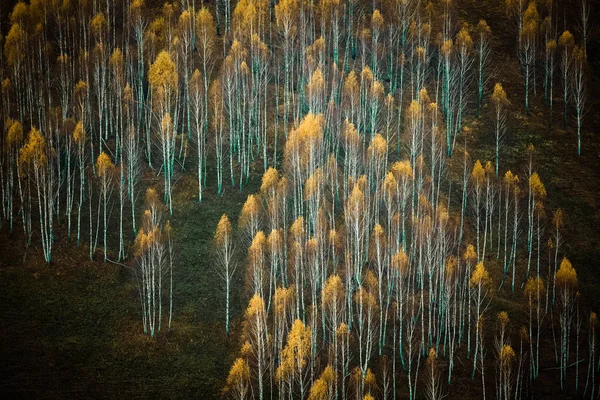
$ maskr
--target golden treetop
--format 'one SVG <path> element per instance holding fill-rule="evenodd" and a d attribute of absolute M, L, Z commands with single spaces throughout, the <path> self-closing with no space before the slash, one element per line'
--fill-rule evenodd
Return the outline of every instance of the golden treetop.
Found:
<path fill-rule="evenodd" d="M 484 266 L 483 262 L 479 262 L 476 266 L 472 274 L 470 282 L 470 287 L 477 286 L 485 286 L 489 284 L 491 280 L 489 273 Z"/>
<path fill-rule="evenodd" d="M 559 38 L 558 43 L 559 46 L 565 49 L 569 49 L 573 47 L 575 44 L 574 38 L 572 34 L 567 30 L 563 32 Z"/>
<path fill-rule="evenodd" d="M 226 240 L 231 237 L 232 233 L 232 226 L 230 221 L 227 215 L 223 214 L 218 223 L 214 237 L 216 246 L 222 246 Z"/>
<path fill-rule="evenodd" d="M 480 161 L 478 160 L 477 160 L 474 165 L 472 172 L 472 177 L 476 185 L 480 185 L 482 184 L 485 177 L 485 171 Z"/>
<path fill-rule="evenodd" d="M 502 361 L 504 367 L 506 368 L 510 367 L 510 363 L 515 357 L 515 353 L 511 346 L 505 344 L 502 348 L 500 352 L 500 358 Z"/>
<path fill-rule="evenodd" d="M 497 320 L 499 325 L 503 327 L 505 327 L 510 321 L 508 314 L 506 311 L 502 311 L 497 314 Z"/>
<path fill-rule="evenodd" d="M 431 367 L 436 365 L 437 357 L 435 349 L 433 347 L 429 349 L 428 356 L 428 357 L 426 360 L 426 364 Z"/>
<path fill-rule="evenodd" d="M 150 67 L 148 74 L 148 80 L 152 88 L 163 88 L 167 90 L 176 90 L 178 77 L 175 64 L 172 60 L 171 57 L 167 51 L 164 50 L 159 53 L 154 62 Z"/>
<path fill-rule="evenodd" d="M 75 127 L 73 133 L 73 137 L 74 141 L 78 144 L 82 144 L 85 140 L 86 138 L 86 134 L 82 121 L 78 121 L 78 122 Z"/>
<path fill-rule="evenodd" d="M 533 297 L 541 296 L 545 289 L 544 283 L 542 277 L 530 277 L 527 282 L 524 288 L 524 294 L 530 298 L 535 298 Z"/>
<path fill-rule="evenodd" d="M 260 316 L 264 315 L 265 311 L 265 308 L 264 301 L 256 292 L 251 299 L 248 306 L 246 310 L 246 316 L 249 317 Z"/>
<path fill-rule="evenodd" d="M 114 164 L 111 160 L 110 156 L 103 151 L 97 158 L 96 167 L 99 176 L 104 177 L 108 175 L 114 168 Z"/>
<path fill-rule="evenodd" d="M 103 28 L 107 25 L 107 22 L 103 12 L 97 12 L 99 13 L 95 14 L 91 21 L 91 28 L 93 32 L 97 35 L 101 33 Z"/>
<path fill-rule="evenodd" d="M 8 66 L 11 66 L 17 63 L 23 59 L 23 53 L 21 49 L 21 45 L 24 38 L 25 34 L 19 24 L 13 24 L 6 37 L 5 38 L 4 49 L 4 53 L 7 59 Z"/>
<path fill-rule="evenodd" d="M 287 344 L 286 345 L 282 352 L 282 363 L 289 363 L 293 365 L 292 369 L 295 370 L 302 369 L 306 366 L 308 357 L 311 351 L 311 342 L 312 332 L 310 327 L 304 325 L 302 321 L 296 318 L 288 334 Z"/>
<path fill-rule="evenodd" d="M 372 16 L 372 25 L 374 29 L 380 29 L 382 28 L 384 23 L 384 19 L 381 13 L 378 9 L 375 9 Z"/>
<path fill-rule="evenodd" d="M 470 51 L 473 47 L 473 41 L 468 31 L 468 27 L 463 27 L 459 32 L 457 35 L 456 39 L 456 43 L 458 47 L 459 47 L 461 51 Z"/>
<path fill-rule="evenodd" d="M 395 177 L 397 181 L 408 179 L 408 180 L 412 180 L 414 174 L 412 166 L 408 160 L 400 161 L 393 164 L 391 170 Z"/>
<path fill-rule="evenodd" d="M 45 165 L 47 162 L 46 143 L 44 138 L 37 128 L 33 127 L 30 131 L 25 145 L 20 149 L 19 158 L 19 166 L 22 167 L 30 165 Z"/>
<path fill-rule="evenodd" d="M 262 181 L 260 191 L 264 193 L 268 192 L 276 187 L 278 180 L 278 172 L 274 167 L 269 167 L 265 172 L 262 177 Z"/>
<path fill-rule="evenodd" d="M 239 227 L 244 228 L 252 219 L 256 218 L 260 209 L 260 204 L 258 200 L 254 194 L 250 194 L 247 199 L 242 208 L 238 223 Z"/>
<path fill-rule="evenodd" d="M 529 182 L 530 187 L 533 193 L 539 198 L 545 198 L 547 193 L 544 184 L 542 183 L 540 178 L 536 171 L 531 176 Z"/>
<path fill-rule="evenodd" d="M 570 261 L 565 257 L 561 262 L 559 269 L 555 275 L 555 281 L 557 286 L 564 287 L 568 287 L 575 288 L 577 285 L 577 274 Z"/>
<path fill-rule="evenodd" d="M 228 375 L 227 380 L 227 385 L 231 387 L 241 382 L 245 382 L 249 380 L 250 374 L 250 370 L 248 365 L 243 358 L 237 358 L 231 368 Z"/>
<path fill-rule="evenodd" d="M 501 84 L 502 83 L 496 83 L 493 90 L 492 99 L 493 103 L 498 107 L 502 105 L 506 105 L 509 104 L 506 93 L 503 88 Z"/>
<path fill-rule="evenodd" d="M 481 19 L 478 24 L 477 26 L 477 30 L 479 33 L 479 34 L 487 36 L 491 35 L 491 30 L 487 23 L 484 19 Z"/>
<path fill-rule="evenodd" d="M 10 125 L 7 136 L 7 146 L 13 147 L 19 145 L 23 139 L 23 128 L 20 122 L 15 120 Z"/>

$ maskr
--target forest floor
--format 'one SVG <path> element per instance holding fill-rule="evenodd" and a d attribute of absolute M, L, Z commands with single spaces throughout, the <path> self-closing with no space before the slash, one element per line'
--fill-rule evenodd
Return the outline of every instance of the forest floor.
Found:
<path fill-rule="evenodd" d="M 230 366 L 239 349 L 242 316 L 248 296 L 242 291 L 245 265 L 242 258 L 235 278 L 232 303 L 232 333 L 226 337 L 224 326 L 224 296 L 220 280 L 213 267 L 212 242 L 214 230 L 221 215 L 227 212 L 234 225 L 247 195 L 257 191 L 262 171 L 261 163 L 242 192 L 227 185 L 221 198 L 216 195 L 214 170 L 210 170 L 202 204 L 198 203 L 196 178 L 190 173 L 181 174 L 174 190 L 173 237 L 175 249 L 173 329 L 154 340 L 143 334 L 139 301 L 133 272 L 117 264 L 101 262 L 100 252 L 90 262 L 86 244 L 77 250 L 74 240 L 65 239 L 65 220 L 60 225 L 52 265 L 45 264 L 36 234 L 32 245 L 26 249 L 18 225 L 10 235 L 5 224 L 0 234 L 0 392 L 12 398 L 197 398 L 204 399 L 219 398 Z M 593 61 L 593 72 L 589 87 L 589 108 L 582 137 L 583 154 L 577 158 L 573 118 L 566 130 L 561 129 L 561 102 L 558 96 L 551 130 L 540 84 L 532 101 L 531 116 L 524 115 L 523 86 L 514 52 L 514 37 L 501 34 L 508 29 L 499 25 L 506 19 L 499 5 L 470 0 L 458 1 L 461 18 L 475 24 L 484 16 L 495 33 L 493 47 L 498 80 L 502 83 L 512 103 L 508 119 L 508 131 L 501 157 L 501 171 L 509 169 L 525 177 L 526 147 L 531 143 L 535 145 L 535 167 L 547 189 L 546 209 L 549 213 L 560 206 L 565 212 L 564 245 L 561 252 L 570 259 L 578 273 L 582 303 L 588 309 L 600 310 L 598 261 L 600 257 L 600 140 L 594 133 L 600 129 L 599 99 L 598 58 Z M 466 123 L 470 129 L 468 147 L 472 159 L 493 160 L 493 144 L 490 110 L 484 108 L 479 119 L 469 118 Z M 480 379 L 472 382 L 469 376 L 471 362 L 459 353 L 457 372 L 451 387 L 444 386 L 451 399 L 481 398 Z M 507 284 L 495 294 L 490 313 L 507 310 L 513 321 L 513 334 L 526 318 L 522 293 L 511 294 Z M 536 395 L 543 398 L 560 398 L 553 353 L 543 353 L 540 384 L 536 385 Z M 494 282 L 499 283 L 501 268 L 492 261 L 489 265 Z M 553 349 L 551 330 L 545 330 L 544 349 Z M 489 389 L 494 385 L 491 349 L 489 350 Z M 456 158 L 451 161 L 451 170 L 457 169 Z M 109 240 L 116 244 L 115 228 Z M 115 206 L 113 213 L 114 221 L 118 213 Z"/>

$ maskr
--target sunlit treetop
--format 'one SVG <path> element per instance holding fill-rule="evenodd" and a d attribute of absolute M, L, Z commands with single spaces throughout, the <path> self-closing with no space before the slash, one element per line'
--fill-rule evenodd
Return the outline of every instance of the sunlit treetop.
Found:
<path fill-rule="evenodd" d="M 384 19 L 381 13 L 378 9 L 375 9 L 373 13 L 371 21 L 372 23 L 373 29 L 380 29 L 383 27 L 384 23 Z"/>
<path fill-rule="evenodd" d="M 473 41 L 469 33 L 467 25 L 461 29 L 457 35 L 456 40 L 456 44 L 461 50 L 462 51 L 470 51 L 473 47 Z"/>
<path fill-rule="evenodd" d="M 304 231 L 304 218 L 300 215 L 292 224 L 290 228 L 290 232 L 295 238 L 297 240 L 303 235 Z"/>
<path fill-rule="evenodd" d="M 441 46 L 441 52 L 444 57 L 448 57 L 451 53 L 453 48 L 453 41 L 450 39 L 448 39 L 443 42 Z"/>
<path fill-rule="evenodd" d="M 502 83 L 496 83 L 494 87 L 493 93 L 492 96 L 492 102 L 497 106 L 505 105 L 509 104 L 509 101 L 505 92 L 501 84 Z"/>
<path fill-rule="evenodd" d="M 437 363 L 437 355 L 435 350 L 433 347 L 429 349 L 428 356 L 426 360 L 426 364 L 430 367 L 435 367 L 435 366 Z"/>
<path fill-rule="evenodd" d="M 482 35 L 487 36 L 491 35 L 491 30 L 487 23 L 484 19 L 481 19 L 478 24 L 477 27 L 477 32 Z"/>
<path fill-rule="evenodd" d="M 247 308 L 246 312 L 246 316 L 249 317 L 260 316 L 264 315 L 265 312 L 265 308 L 264 301 L 259 295 L 255 293 L 251 299 Z"/>
<path fill-rule="evenodd" d="M 561 34 L 559 38 L 558 43 L 559 46 L 564 49 L 568 49 L 572 48 L 575 44 L 574 38 L 570 31 L 566 30 Z"/>
<path fill-rule="evenodd" d="M 541 181 L 537 172 L 534 172 L 531 176 L 529 182 L 530 187 L 533 193 L 539 198 L 545 198 L 547 193 L 544 185 Z"/>
<path fill-rule="evenodd" d="M 557 47 L 557 43 L 556 40 L 552 39 L 546 43 L 546 48 L 548 52 L 553 52 L 555 51 Z"/>
<path fill-rule="evenodd" d="M 412 166 L 408 160 L 404 160 L 396 162 L 392 166 L 391 171 L 395 176 L 397 181 L 412 180 L 414 174 Z"/>
<path fill-rule="evenodd" d="M 234 386 L 241 382 L 245 382 L 249 380 L 250 376 L 250 369 L 246 361 L 242 358 L 237 358 L 234 362 L 229 372 L 227 379 L 227 384 L 230 388 Z"/>
<path fill-rule="evenodd" d="M 540 17 L 539 13 L 537 9 L 537 6 L 535 1 L 530 1 L 532 2 L 529 2 L 528 6 L 523 15 L 523 24 L 524 26 L 531 25 L 535 26 L 537 29 L 537 26 L 540 22 Z"/>
<path fill-rule="evenodd" d="M 279 177 L 278 172 L 275 168 L 269 167 L 263 175 L 262 180 L 260 191 L 264 193 L 268 192 L 275 188 L 278 182 Z"/>
<path fill-rule="evenodd" d="M 114 165 L 110 158 L 110 156 L 104 152 L 103 152 L 97 157 L 96 167 L 99 176 L 104 177 L 111 173 L 114 168 Z"/>
<path fill-rule="evenodd" d="M 176 90 L 178 77 L 176 67 L 169 54 L 167 51 L 163 50 L 158 55 L 155 61 L 151 66 L 148 73 L 148 80 L 152 88 L 163 90 Z"/>
<path fill-rule="evenodd" d="M 474 182 L 478 185 L 482 184 L 485 177 L 485 171 L 480 161 L 478 159 L 475 163 L 471 174 Z"/>
<path fill-rule="evenodd" d="M 556 285 L 562 287 L 567 287 L 576 288 L 577 284 L 577 274 L 570 261 L 565 257 L 561 262 L 559 269 L 556 273 L 555 277 Z"/>
<path fill-rule="evenodd" d="M 227 215 L 223 214 L 218 223 L 214 238 L 216 246 L 222 246 L 227 239 L 231 237 L 232 233 L 232 226 L 230 221 Z"/>
<path fill-rule="evenodd" d="M 483 262 L 479 262 L 476 266 L 472 274 L 470 282 L 470 287 L 479 286 L 487 286 L 491 281 L 491 277 L 490 279 L 489 273 L 484 266 Z"/>
<path fill-rule="evenodd" d="M 76 144 L 82 144 L 86 139 L 86 134 L 82 121 L 78 121 L 78 122 L 75 127 L 73 133 L 73 138 Z"/>
<path fill-rule="evenodd" d="M 256 218 L 257 215 L 260 210 L 260 204 L 258 200 L 254 194 L 250 194 L 247 199 L 242 208 L 242 210 L 239 218 L 238 225 L 241 228 L 245 227 L 250 222 L 252 218 Z"/>
<path fill-rule="evenodd" d="M 4 48 L 4 53 L 6 57 L 8 65 L 11 66 L 15 65 L 23 59 L 22 44 L 25 34 L 19 24 L 13 24 L 7 35 L 5 39 Z"/>
<path fill-rule="evenodd" d="M 95 15 L 94 16 L 91 21 L 90 24 L 92 31 L 95 35 L 100 35 L 104 29 L 107 25 L 107 22 L 104 13 L 100 12 Z"/>
<path fill-rule="evenodd" d="M 26 143 L 20 150 L 19 157 L 19 166 L 23 168 L 31 165 L 36 166 L 44 166 L 47 162 L 47 152 L 45 139 L 37 128 L 32 128 L 29 133 Z"/>
<path fill-rule="evenodd" d="M 537 298 L 537 296 L 541 296 L 545 290 L 545 286 L 542 277 L 530 277 L 527 282 L 524 288 L 524 292 L 527 297 L 532 298 Z"/>
<path fill-rule="evenodd" d="M 508 314 L 506 311 L 502 311 L 497 314 L 497 321 L 499 325 L 504 327 L 507 326 L 510 321 Z"/>
<path fill-rule="evenodd" d="M 11 24 L 18 24 L 23 26 L 25 22 L 28 18 L 30 13 L 29 8 L 26 3 L 20 1 L 16 3 L 10 15 L 10 20 Z"/>
<path fill-rule="evenodd" d="M 160 200 L 157 192 L 155 188 L 151 187 L 150 187 L 146 190 L 145 197 L 146 203 L 148 207 L 151 207 L 160 204 Z"/>
<path fill-rule="evenodd" d="M 516 356 L 514 351 L 510 345 L 504 344 L 500 352 L 500 358 L 502 361 L 504 369 L 505 368 L 509 368 L 510 366 L 510 362 L 515 359 L 515 355 Z"/>
<path fill-rule="evenodd" d="M 23 128 L 20 122 L 15 120 L 11 122 L 8 129 L 7 140 L 7 145 L 10 147 L 19 146 L 23 139 Z"/>

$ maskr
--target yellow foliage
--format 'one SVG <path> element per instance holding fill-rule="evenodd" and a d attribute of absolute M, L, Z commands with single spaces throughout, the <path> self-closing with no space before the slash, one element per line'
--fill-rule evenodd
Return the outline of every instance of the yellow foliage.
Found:
<path fill-rule="evenodd" d="M 555 281 L 557 286 L 575 288 L 577 285 L 577 274 L 570 261 L 565 257 L 561 262 L 560 267 L 555 276 Z"/>
<path fill-rule="evenodd" d="M 530 178 L 529 183 L 530 187 L 535 195 L 539 198 L 545 198 L 547 193 L 546 192 L 544 184 L 541 181 L 537 172 L 534 172 Z"/>
<path fill-rule="evenodd" d="M 75 142 L 76 143 L 80 145 L 81 144 L 86 141 L 86 134 L 82 121 L 79 121 L 76 125 L 73 134 L 73 138 Z"/>
<path fill-rule="evenodd" d="M 169 54 L 167 51 L 163 50 L 158 55 L 154 63 L 150 67 L 148 74 L 148 81 L 153 89 L 157 89 L 161 88 L 167 92 L 170 90 L 175 90 L 177 87 L 177 81 L 178 77 L 176 67 Z"/>
<path fill-rule="evenodd" d="M 287 344 L 281 352 L 282 364 L 286 364 L 292 366 L 291 369 L 295 371 L 305 368 L 311 349 L 311 343 L 312 333 L 310 327 L 304 325 L 302 321 L 296 318 L 288 334 Z"/>
<path fill-rule="evenodd" d="M 23 53 L 21 49 L 21 45 L 24 38 L 25 34 L 19 24 L 13 24 L 9 32 L 5 38 L 4 53 L 7 59 L 8 65 L 11 66 L 23 59 Z"/>
<path fill-rule="evenodd" d="M 160 203 L 160 200 L 157 192 L 155 188 L 151 187 L 150 187 L 146 190 L 145 197 L 146 203 L 148 206 L 152 206 L 156 205 Z"/>
<path fill-rule="evenodd" d="M 509 319 L 508 313 L 505 311 L 500 311 L 497 316 L 497 320 L 500 326 L 507 326 L 510 320 Z"/>
<path fill-rule="evenodd" d="M 238 223 L 238 227 L 242 228 L 246 227 L 249 222 L 258 215 L 260 209 L 260 205 L 258 200 L 254 194 L 250 194 L 247 199 L 242 208 Z"/>
<path fill-rule="evenodd" d="M 91 21 L 91 27 L 92 31 L 96 34 L 101 34 L 102 30 L 107 24 L 106 18 L 102 12 L 100 12 L 95 15 L 94 16 Z"/>
<path fill-rule="evenodd" d="M 436 365 L 437 357 L 435 349 L 433 347 L 429 349 L 428 357 L 426 360 L 426 364 L 429 366 L 434 366 Z"/>
<path fill-rule="evenodd" d="M 252 353 L 252 346 L 250 342 L 249 341 L 245 341 L 240 350 L 240 354 L 244 357 L 249 357 Z"/>
<path fill-rule="evenodd" d="M 532 299 L 539 295 L 541 297 L 545 290 L 543 279 L 540 277 L 530 277 L 525 285 L 524 290 L 525 295 Z"/>
<path fill-rule="evenodd" d="M 467 27 L 463 27 L 459 32 L 457 35 L 456 42 L 457 46 L 461 48 L 462 51 L 468 51 L 472 49 L 473 47 L 473 41 L 468 31 Z"/>
<path fill-rule="evenodd" d="M 397 269 L 398 272 L 403 273 L 407 271 L 408 269 L 408 257 L 402 249 L 400 249 L 400 251 L 393 256 L 392 261 L 393 266 Z"/>
<path fill-rule="evenodd" d="M 443 56 L 445 57 L 449 56 L 452 51 L 453 47 L 453 42 L 451 39 L 447 39 L 449 40 L 444 41 L 442 45 L 440 50 Z"/>
<path fill-rule="evenodd" d="M 23 147 L 20 150 L 18 163 L 21 168 L 31 165 L 43 166 L 47 164 L 46 144 L 45 139 L 37 128 L 32 128 L 29 133 L 27 141 Z"/>
<path fill-rule="evenodd" d="M 375 28 L 380 29 L 383 27 L 384 21 L 383 17 L 381 13 L 377 8 L 376 10 L 374 10 L 372 17 L 372 26 Z"/>
<path fill-rule="evenodd" d="M 398 181 L 406 179 L 412 180 L 414 175 L 412 166 L 408 160 L 403 160 L 405 161 L 400 161 L 393 164 L 391 170 Z"/>
<path fill-rule="evenodd" d="M 7 146 L 13 147 L 20 144 L 23 139 L 23 127 L 19 121 L 13 121 L 9 128 L 7 136 Z"/>
<path fill-rule="evenodd" d="M 463 254 L 463 260 L 467 261 L 468 262 L 472 262 L 476 260 L 477 258 L 477 254 L 475 251 L 475 247 L 471 244 L 469 245 L 468 245 L 466 251 L 465 249 L 465 254 Z"/>
<path fill-rule="evenodd" d="M 491 35 L 491 30 L 487 23 L 484 19 L 481 19 L 478 24 L 477 27 L 477 31 L 481 34 L 488 36 Z"/>
<path fill-rule="evenodd" d="M 456 272 L 458 264 L 458 260 L 456 256 L 449 256 L 446 261 L 445 273 L 447 278 L 451 281 L 453 276 Z"/>
<path fill-rule="evenodd" d="M 264 193 L 268 192 L 276 187 L 278 180 L 278 172 L 275 168 L 269 167 L 265 173 L 263 174 L 261 187 L 260 191 Z"/>
<path fill-rule="evenodd" d="M 216 246 L 222 246 L 226 239 L 231 237 L 232 231 L 232 226 L 230 221 L 227 215 L 223 214 L 217 226 L 214 238 Z"/>
<path fill-rule="evenodd" d="M 256 292 L 251 299 L 248 306 L 246 310 L 246 316 L 249 317 L 253 317 L 257 315 L 259 316 L 264 315 L 265 310 L 264 305 L 264 301 Z"/>
<path fill-rule="evenodd" d="M 575 45 L 575 43 L 573 35 L 567 30 L 563 32 L 559 38 L 558 45 L 564 49 L 569 49 Z"/>
<path fill-rule="evenodd" d="M 245 382 L 249 380 L 250 374 L 250 370 L 248 365 L 243 358 L 237 358 L 231 368 L 229 374 L 227 378 L 227 386 L 233 386 L 241 382 Z"/>
<path fill-rule="evenodd" d="M 479 262 L 476 266 L 472 274 L 470 282 L 470 287 L 479 286 L 485 286 L 489 284 L 491 280 L 488 272 L 485 268 L 483 262 Z"/>
<path fill-rule="evenodd" d="M 509 345 L 504 345 L 501 350 L 500 353 L 500 358 L 502 361 L 505 368 L 509 368 L 510 367 L 510 363 L 515 357 L 515 353 L 511 346 Z"/>
<path fill-rule="evenodd" d="M 115 69 L 120 69 L 123 65 L 124 59 L 123 54 L 120 48 L 116 48 L 110 58 L 109 62 L 111 67 Z"/>
<path fill-rule="evenodd" d="M 108 175 L 114 169 L 114 165 L 112 161 L 111 160 L 110 156 L 103 151 L 98 157 L 97 159 L 96 166 L 97 172 L 99 176 L 104 177 Z"/>
<path fill-rule="evenodd" d="M 376 134 L 373 138 L 369 147 L 369 148 L 373 150 L 376 155 L 383 156 L 387 153 L 387 143 L 385 139 L 382 135 L 378 134 Z"/>
<path fill-rule="evenodd" d="M 476 185 L 480 185 L 482 184 L 485 177 L 485 171 L 480 161 L 478 160 L 477 160 L 474 165 L 472 172 L 472 177 Z"/>
<path fill-rule="evenodd" d="M 494 90 L 492 96 L 492 102 L 498 107 L 509 104 L 509 102 L 507 98 L 507 96 L 501 84 L 500 83 L 496 83 L 494 87 Z"/>

